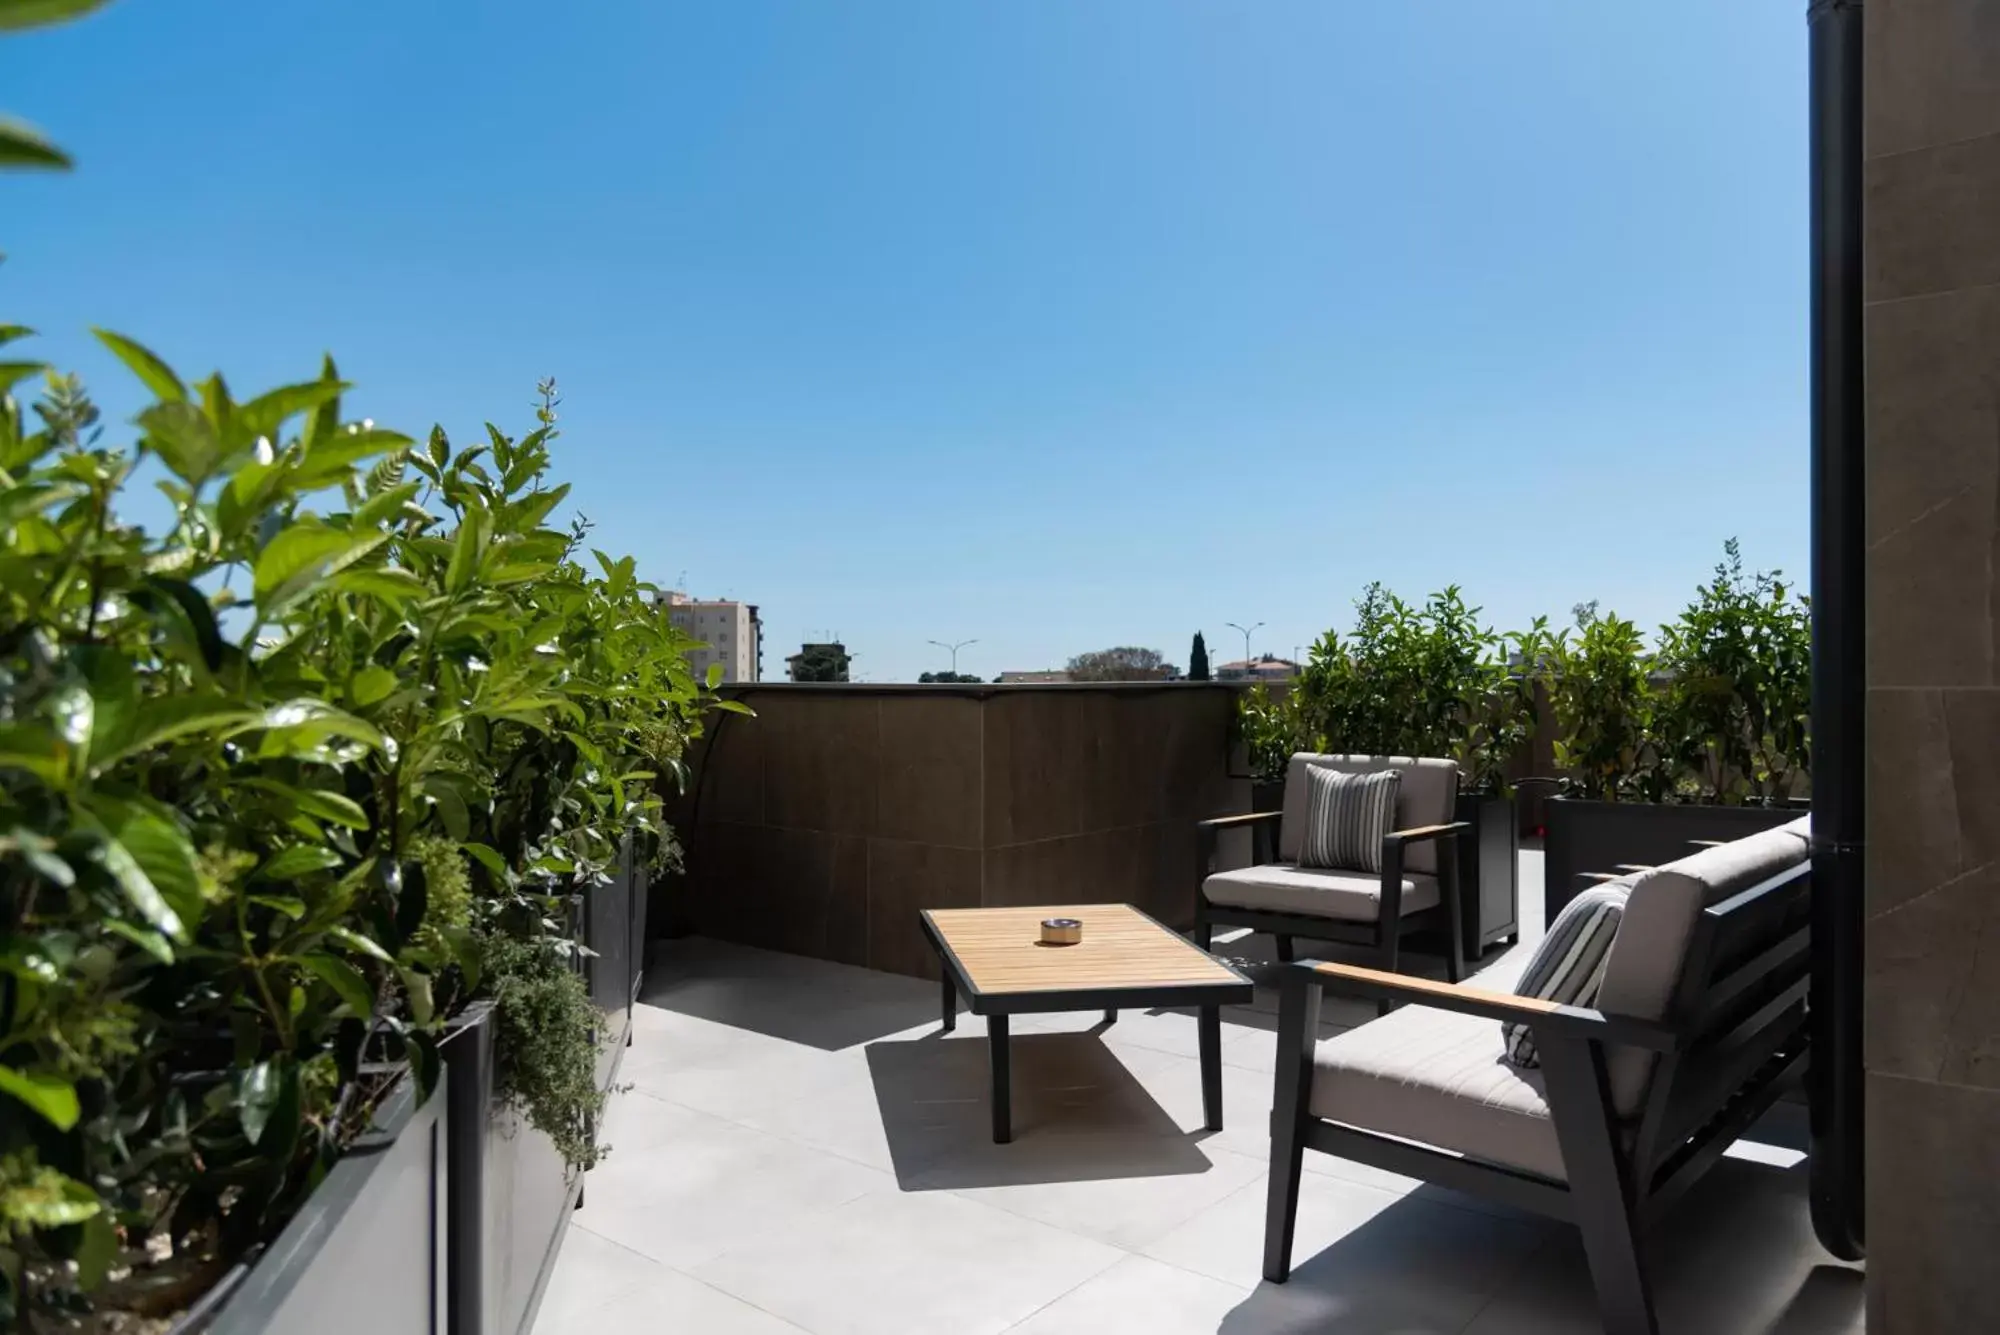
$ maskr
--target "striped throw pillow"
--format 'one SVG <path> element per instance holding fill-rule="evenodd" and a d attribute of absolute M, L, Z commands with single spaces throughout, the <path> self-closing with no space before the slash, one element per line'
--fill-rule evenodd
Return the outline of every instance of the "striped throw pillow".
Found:
<path fill-rule="evenodd" d="M 1383 838 L 1393 830 L 1400 778 L 1398 772 L 1347 773 L 1320 766 L 1306 767 L 1307 804 L 1299 857 L 1299 866 L 1374 872 L 1380 871 Z"/>
<path fill-rule="evenodd" d="M 1631 887 L 1630 882 L 1614 881 L 1582 891 L 1563 908 L 1532 956 L 1514 990 L 1515 994 L 1570 1005 L 1590 1006 L 1596 999 L 1613 939 L 1619 927 Z M 1530 1025 L 1508 1021 L 1502 1025 L 1506 1060 L 1517 1067 L 1536 1068 L 1540 1062 Z"/>

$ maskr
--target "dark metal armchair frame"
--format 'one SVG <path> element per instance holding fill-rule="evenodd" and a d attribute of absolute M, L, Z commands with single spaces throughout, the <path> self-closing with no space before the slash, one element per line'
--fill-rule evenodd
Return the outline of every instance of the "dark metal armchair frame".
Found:
<path fill-rule="evenodd" d="M 1220 832 L 1247 827 L 1252 835 L 1252 865 L 1275 862 L 1282 812 L 1270 811 L 1212 818 L 1198 823 L 1195 943 L 1210 950 L 1214 926 L 1241 926 L 1275 935 L 1279 960 L 1289 962 L 1294 958 L 1293 937 L 1372 947 L 1383 969 L 1392 973 L 1398 969 L 1402 937 L 1412 931 L 1435 929 L 1448 941 L 1445 959 L 1448 979 L 1460 981 L 1465 967 L 1460 908 L 1459 862 L 1454 840 L 1472 829 L 1470 823 L 1457 821 L 1391 832 L 1382 840 L 1380 911 L 1373 922 L 1255 910 L 1210 904 L 1202 887 L 1211 869 Z M 1410 844 L 1438 842 L 1439 905 L 1407 913 L 1401 904 L 1405 856 Z M 1385 1013 L 1395 999 L 1379 998 Z"/>
<path fill-rule="evenodd" d="M 1804 863 L 1702 911 L 1665 1023 L 1345 965 L 1304 961 L 1283 971 L 1264 1272 L 1275 1283 L 1288 1278 L 1304 1150 L 1313 1149 L 1579 1224 L 1607 1335 L 1656 1335 L 1657 1329 L 1638 1237 L 1764 1113 L 1807 1060 L 1811 864 Z M 1308 1110 L 1322 990 L 1446 1009 L 1529 1025 L 1539 1049 L 1547 1096 L 1567 1175 L 1565 1183 L 1320 1118 Z M 1658 1054 L 1643 1110 L 1634 1121 L 1615 1111 L 1607 1075 L 1607 1051 L 1622 1045 Z"/>

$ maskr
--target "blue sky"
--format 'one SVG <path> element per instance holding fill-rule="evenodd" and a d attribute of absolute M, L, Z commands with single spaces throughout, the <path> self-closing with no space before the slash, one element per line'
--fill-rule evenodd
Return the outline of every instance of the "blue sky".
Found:
<path fill-rule="evenodd" d="M 359 389 L 350 406 L 405 431 L 528 428 L 535 378 L 557 375 L 566 398 L 558 463 L 606 549 L 634 553 L 647 577 L 762 604 L 774 670 L 799 639 L 837 630 L 868 680 L 906 680 L 942 659 L 925 641 L 979 637 L 960 667 L 989 675 L 1120 642 L 1156 646 L 1181 663 L 1195 629 L 1233 658 L 1242 640 L 1223 623 L 1266 621 L 1252 647 L 1287 654 L 1348 614 L 1370 578 L 1413 596 L 1455 581 L 1502 626 L 1592 598 L 1647 625 L 1671 616 L 1735 533 L 1750 564 L 1807 573 L 1805 5 L 1784 0 L 1216 3 L 1160 0 L 646 3 L 123 1 L 73 27 L 0 40 L 0 106 L 41 126 L 79 159 L 74 175 L 0 178 L 0 317 L 44 330 L 40 354 L 82 372 L 116 416 L 138 402 L 86 326 L 120 328 L 196 375 L 221 366 L 240 393 L 310 376 L 329 348 Z"/>

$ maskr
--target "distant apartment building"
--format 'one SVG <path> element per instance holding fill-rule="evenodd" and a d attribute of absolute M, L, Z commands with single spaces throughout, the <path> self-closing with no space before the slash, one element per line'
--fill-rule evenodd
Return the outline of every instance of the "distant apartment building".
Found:
<path fill-rule="evenodd" d="M 762 625 L 757 606 L 731 600 L 709 601 L 693 599 L 679 590 L 662 590 L 656 603 L 666 611 L 672 625 L 705 646 L 688 652 L 691 666 L 697 677 L 704 680 L 711 664 L 721 664 L 723 683 L 752 683 L 762 680 Z"/>
<path fill-rule="evenodd" d="M 1066 670 L 1035 670 L 1031 671 L 1002 671 L 996 679 L 999 684 L 1056 684 L 1067 683 L 1072 679 Z"/>
<path fill-rule="evenodd" d="M 1257 658 L 1219 664 L 1213 671 L 1214 679 L 1222 681 L 1269 681 L 1290 680 L 1299 674 L 1298 663 L 1268 655 Z"/>

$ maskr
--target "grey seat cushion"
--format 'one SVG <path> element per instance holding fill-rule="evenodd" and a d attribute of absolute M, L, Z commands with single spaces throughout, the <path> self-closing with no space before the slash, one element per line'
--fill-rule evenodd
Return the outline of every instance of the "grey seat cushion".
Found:
<path fill-rule="evenodd" d="M 1701 911 L 1755 886 L 1807 860 L 1809 843 L 1795 823 L 1712 847 L 1634 876 L 1621 923 L 1606 960 L 1595 1005 L 1603 1011 L 1653 1020 L 1667 1020 Z M 1630 1116 L 1640 1110 L 1655 1061 L 1655 1055 L 1642 1049 L 1613 1048 L 1607 1064 L 1615 1103 L 1620 1113 Z"/>
<path fill-rule="evenodd" d="M 1356 922 L 1376 922 L 1380 915 L 1381 878 L 1378 874 L 1300 867 L 1285 862 L 1254 866 L 1210 875 L 1203 883 L 1204 898 L 1214 905 Z M 1402 909 L 1411 913 L 1437 904 L 1441 897 L 1436 877 L 1411 873 L 1402 879 Z"/>
<path fill-rule="evenodd" d="M 1394 829 L 1407 829 L 1449 822 L 1455 817 L 1459 766 L 1448 759 L 1297 753 L 1291 759 L 1287 772 L 1279 837 L 1279 860 L 1297 864 L 1305 832 L 1308 796 L 1304 773 L 1309 765 L 1358 774 L 1394 770 L 1400 777 Z M 1405 852 L 1405 870 L 1429 875 L 1437 873 L 1437 843 L 1423 842 L 1410 845 Z"/>
<path fill-rule="evenodd" d="M 1316 1045 L 1309 1109 L 1315 1116 L 1505 1165 L 1558 1181 L 1567 1180 L 1559 1145 L 1549 1111 L 1541 1071 L 1507 1064 L 1500 1026 L 1490 1019 L 1411 1004 Z"/>

